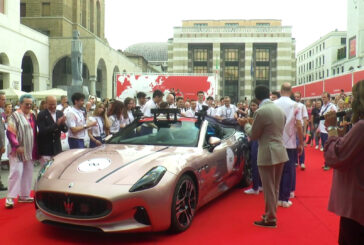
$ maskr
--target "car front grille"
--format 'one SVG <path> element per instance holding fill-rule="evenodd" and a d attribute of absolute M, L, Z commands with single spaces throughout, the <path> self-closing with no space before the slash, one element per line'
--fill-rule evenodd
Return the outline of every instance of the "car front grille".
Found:
<path fill-rule="evenodd" d="M 35 196 L 36 202 L 40 208 L 47 212 L 55 215 L 69 218 L 86 219 L 91 219 L 103 217 L 107 215 L 111 212 L 112 207 L 111 202 L 104 199 L 88 196 L 54 192 L 37 192 Z"/>

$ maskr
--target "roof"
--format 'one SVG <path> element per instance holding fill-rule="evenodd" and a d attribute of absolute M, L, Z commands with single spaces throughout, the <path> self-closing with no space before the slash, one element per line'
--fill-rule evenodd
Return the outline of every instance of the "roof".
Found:
<path fill-rule="evenodd" d="M 163 61 L 167 61 L 168 59 L 168 43 L 166 42 L 148 42 L 146 43 L 142 43 L 134 44 L 125 49 L 125 52 L 133 54 L 142 56 L 149 62 Z"/>

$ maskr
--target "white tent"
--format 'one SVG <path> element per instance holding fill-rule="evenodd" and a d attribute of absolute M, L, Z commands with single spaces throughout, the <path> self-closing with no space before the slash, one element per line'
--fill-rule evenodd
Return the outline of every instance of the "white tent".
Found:
<path fill-rule="evenodd" d="M 56 100 L 60 100 L 61 96 L 65 95 L 66 97 L 67 93 L 68 92 L 62 89 L 56 88 L 54 88 L 52 89 L 40 91 L 35 91 L 30 93 L 34 98 L 40 100 L 44 100 L 46 96 L 54 96 L 58 99 Z"/>
<path fill-rule="evenodd" d="M 0 91 L 5 93 L 6 99 L 13 100 L 18 100 L 21 96 L 22 95 L 26 93 L 26 92 L 14 89 L 15 88 L 8 88 L 6 89 L 0 90 Z"/>

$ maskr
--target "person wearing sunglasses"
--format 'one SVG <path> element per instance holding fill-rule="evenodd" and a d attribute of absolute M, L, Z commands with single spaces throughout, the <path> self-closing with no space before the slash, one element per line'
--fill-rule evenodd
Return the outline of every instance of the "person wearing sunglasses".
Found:
<path fill-rule="evenodd" d="M 35 115 L 32 113 L 33 97 L 29 94 L 25 94 L 20 97 L 20 109 L 16 110 L 8 119 L 7 137 L 8 137 L 11 147 L 11 151 L 9 157 L 9 165 L 10 167 L 8 181 L 8 192 L 7 197 L 5 200 L 5 208 L 11 208 L 14 206 L 14 199 L 18 197 L 18 203 L 25 202 L 33 202 L 33 198 L 30 196 L 33 173 L 34 161 L 38 159 L 37 146 L 37 127 Z"/>

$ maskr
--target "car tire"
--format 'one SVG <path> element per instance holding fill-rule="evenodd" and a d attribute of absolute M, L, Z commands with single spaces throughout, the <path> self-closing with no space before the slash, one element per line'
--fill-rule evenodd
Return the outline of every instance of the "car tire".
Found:
<path fill-rule="evenodd" d="M 171 231 L 177 233 L 182 232 L 189 228 L 193 220 L 197 205 L 197 193 L 196 184 L 190 176 L 185 174 L 178 180 L 173 196 L 173 200 L 171 210 Z"/>

